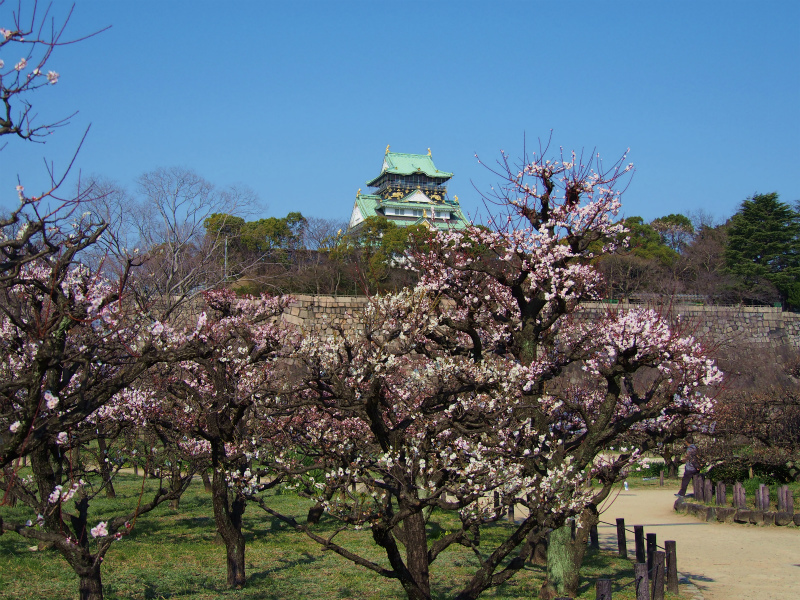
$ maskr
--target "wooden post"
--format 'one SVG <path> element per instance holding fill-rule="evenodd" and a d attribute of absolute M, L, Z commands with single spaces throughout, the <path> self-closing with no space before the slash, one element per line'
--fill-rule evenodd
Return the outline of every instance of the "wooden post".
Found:
<path fill-rule="evenodd" d="M 725 483 L 721 482 L 718 482 L 716 488 L 716 502 L 717 506 L 725 506 L 727 502 L 727 498 L 726 487 Z"/>
<path fill-rule="evenodd" d="M 747 508 L 746 499 L 746 493 L 743 486 L 740 482 L 736 482 L 734 486 L 734 497 L 733 502 L 734 506 L 738 509 L 744 510 Z"/>
<path fill-rule="evenodd" d="M 590 548 L 598 550 L 600 549 L 598 531 L 597 525 L 596 524 L 591 527 L 590 532 Z"/>
<path fill-rule="evenodd" d="M 611 579 L 598 579 L 596 582 L 596 600 L 612 600 L 612 596 Z"/>
<path fill-rule="evenodd" d="M 696 501 L 702 501 L 702 486 L 700 483 L 700 476 L 696 473 L 692 478 L 693 496 Z"/>
<path fill-rule="evenodd" d="M 678 594 L 679 590 L 676 547 L 676 541 L 665 541 L 666 561 L 666 571 L 667 591 L 671 593 Z"/>
<path fill-rule="evenodd" d="M 616 521 L 617 533 L 618 547 L 618 551 L 619 557 L 626 558 L 627 556 L 627 545 L 624 518 L 617 518 Z"/>
<path fill-rule="evenodd" d="M 704 480 L 704 493 L 703 495 L 704 501 L 709 503 L 712 502 L 713 495 L 713 484 L 710 478 Z"/>
<path fill-rule="evenodd" d="M 665 582 L 665 575 L 664 571 L 665 555 L 664 551 L 655 551 L 653 554 L 653 566 L 652 571 L 653 575 L 652 586 L 652 600 L 664 600 Z"/>
<path fill-rule="evenodd" d="M 507 518 L 510 523 L 514 523 L 515 519 L 515 507 L 513 502 L 509 504 L 508 509 Z"/>
<path fill-rule="evenodd" d="M 646 561 L 645 545 L 644 540 L 644 531 L 643 526 L 639 525 L 634 525 L 634 532 L 635 543 L 636 563 L 645 563 Z"/>
<path fill-rule="evenodd" d="M 785 498 L 785 490 L 786 486 L 777 486 L 777 511 L 785 511 L 785 505 L 786 507 Z"/>
<path fill-rule="evenodd" d="M 768 511 L 770 507 L 769 490 L 768 486 L 764 484 L 759 485 L 758 495 L 760 496 L 758 509 L 759 508 L 764 511 Z"/>
<path fill-rule="evenodd" d="M 634 566 L 635 578 L 634 582 L 635 586 L 636 600 L 650 600 L 649 579 L 648 572 L 646 564 L 637 562 Z"/>
<path fill-rule="evenodd" d="M 647 546 L 647 555 L 646 559 L 648 570 L 652 576 L 653 570 L 652 572 L 653 566 L 654 554 L 657 550 L 657 535 L 653 533 L 646 534 Z"/>
<path fill-rule="evenodd" d="M 500 506 L 500 496 L 499 492 L 495 491 L 493 494 L 493 505 L 495 509 L 499 508 Z"/>
<path fill-rule="evenodd" d="M 660 471 L 659 484 L 660 482 L 660 487 L 664 487 L 665 483 L 664 478 L 665 480 L 665 472 L 663 469 Z"/>
<path fill-rule="evenodd" d="M 790 513 L 794 513 L 794 508 L 793 495 L 791 489 L 787 486 L 785 486 L 785 494 L 784 498 L 785 502 L 785 511 Z"/>

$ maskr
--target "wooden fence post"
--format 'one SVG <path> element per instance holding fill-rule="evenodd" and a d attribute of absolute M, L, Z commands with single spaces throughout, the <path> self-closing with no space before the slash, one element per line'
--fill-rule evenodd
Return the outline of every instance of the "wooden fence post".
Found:
<path fill-rule="evenodd" d="M 747 509 L 746 500 L 746 493 L 743 486 L 740 482 L 736 482 L 734 486 L 733 497 L 733 504 L 735 508 L 743 510 Z"/>
<path fill-rule="evenodd" d="M 665 472 L 663 469 L 660 471 L 659 484 L 660 482 L 660 487 L 664 487 L 665 483 Z"/>
<path fill-rule="evenodd" d="M 637 562 L 634 566 L 635 579 L 634 582 L 635 584 L 636 600 L 650 600 L 649 579 L 647 565 L 644 563 Z"/>
<path fill-rule="evenodd" d="M 644 539 L 644 531 L 643 526 L 639 525 L 635 525 L 634 528 L 635 548 L 636 558 L 636 563 L 646 563 L 646 557 Z"/>
<path fill-rule="evenodd" d="M 596 582 L 596 600 L 612 600 L 612 596 L 611 579 L 598 579 Z"/>
<path fill-rule="evenodd" d="M 786 502 L 785 501 L 785 490 L 786 486 L 777 486 L 777 511 L 785 511 Z"/>
<path fill-rule="evenodd" d="M 718 482 L 716 488 L 716 506 L 725 506 L 727 502 L 726 486 L 724 482 Z"/>
<path fill-rule="evenodd" d="M 711 502 L 713 497 L 713 484 L 710 478 L 706 478 L 708 479 L 704 479 L 704 492 L 703 497 L 705 502 Z"/>
<path fill-rule="evenodd" d="M 665 541 L 666 561 L 666 571 L 667 591 L 675 594 L 679 593 L 679 587 L 677 563 L 676 545 L 676 541 Z"/>
<path fill-rule="evenodd" d="M 627 543 L 626 538 L 625 523 L 623 518 L 617 518 L 616 521 L 617 532 L 618 548 L 619 557 L 626 558 L 627 556 Z"/>
<path fill-rule="evenodd" d="M 590 548 L 598 550 L 600 549 L 598 531 L 597 524 L 594 524 L 590 530 Z"/>
<path fill-rule="evenodd" d="M 653 554 L 653 561 L 652 600 L 664 600 L 664 590 L 665 580 L 664 573 L 665 553 L 662 551 L 655 551 Z"/>
<path fill-rule="evenodd" d="M 787 486 L 785 486 L 785 493 L 784 497 L 785 501 L 785 511 L 790 513 L 794 513 L 794 508 L 793 495 L 792 490 Z"/>
<path fill-rule="evenodd" d="M 768 511 L 770 507 L 769 490 L 768 486 L 764 484 L 760 484 L 757 492 L 758 502 L 756 508 L 760 508 L 761 510 Z"/>
<path fill-rule="evenodd" d="M 647 555 L 646 560 L 649 572 L 652 574 L 654 554 L 657 550 L 657 535 L 653 533 L 646 534 L 647 546 Z"/>
<path fill-rule="evenodd" d="M 700 475 L 696 474 L 692 477 L 693 495 L 695 501 L 702 501 L 702 485 L 700 481 Z"/>
<path fill-rule="evenodd" d="M 513 500 L 508 506 L 507 518 L 510 523 L 514 523 L 515 519 L 515 506 L 513 502 Z"/>

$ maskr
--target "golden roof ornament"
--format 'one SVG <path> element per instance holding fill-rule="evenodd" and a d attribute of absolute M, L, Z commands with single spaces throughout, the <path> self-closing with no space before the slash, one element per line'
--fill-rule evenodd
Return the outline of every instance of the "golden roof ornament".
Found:
<path fill-rule="evenodd" d="M 359 196 L 361 195 L 361 190 L 362 192 L 361 188 L 358 188 L 357 193 L 356 195 Z"/>
<path fill-rule="evenodd" d="M 389 153 L 390 145 L 387 144 L 385 151 L 385 154 L 388 154 Z"/>
<path fill-rule="evenodd" d="M 427 156 L 431 157 L 431 148 L 428 148 L 427 151 Z"/>

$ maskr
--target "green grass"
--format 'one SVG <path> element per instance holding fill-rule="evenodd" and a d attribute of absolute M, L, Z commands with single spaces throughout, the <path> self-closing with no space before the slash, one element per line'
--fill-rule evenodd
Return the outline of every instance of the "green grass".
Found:
<path fill-rule="evenodd" d="M 226 570 L 223 545 L 217 544 L 210 497 L 196 481 L 182 499 L 179 510 L 171 510 L 164 505 L 139 519 L 131 535 L 114 544 L 103 565 L 103 581 L 107 599 L 268 599 L 301 598 L 310 600 L 347 599 L 403 599 L 403 592 L 397 581 L 385 579 L 330 552 L 323 552 L 316 543 L 266 515 L 258 506 L 249 505 L 245 514 L 247 586 L 241 590 L 230 590 L 225 587 Z M 29 551 L 30 542 L 12 533 L 0 536 L 0 596 L 12 600 L 77 598 L 77 578 L 62 558 L 54 550 Z M 633 600 L 633 563 L 608 554 L 589 551 L 586 558 L 579 598 L 595 599 L 594 579 L 607 576 L 615 581 L 614 598 Z M 434 598 L 452 598 L 476 566 L 475 556 L 460 545 L 442 554 L 432 566 Z M 527 566 L 506 584 L 485 593 L 483 599 L 535 599 L 543 580 L 543 567 Z M 122 474 L 116 482 L 117 500 L 96 499 L 91 509 L 91 524 L 121 513 L 120 507 L 136 505 L 141 479 Z M 385 565 L 384 554 L 373 544 L 369 531 L 345 531 L 336 536 L 337 542 Z M 269 504 L 286 513 L 303 518 L 310 504 L 290 494 L 271 496 Z M 483 547 L 508 533 L 509 524 L 498 524 L 483 533 Z M 0 516 L 29 518 L 23 506 L 18 508 L 0 507 Z M 448 528 L 448 518 L 432 519 L 432 534 Z M 338 524 L 324 517 L 318 529 L 330 535 Z"/>

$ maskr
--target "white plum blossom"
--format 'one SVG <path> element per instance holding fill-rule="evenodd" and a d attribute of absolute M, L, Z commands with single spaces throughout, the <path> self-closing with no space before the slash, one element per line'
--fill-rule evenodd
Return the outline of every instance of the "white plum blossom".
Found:
<path fill-rule="evenodd" d="M 91 528 L 90 532 L 93 538 L 107 536 L 109 533 L 107 527 L 107 522 L 99 522 L 95 527 Z"/>
<path fill-rule="evenodd" d="M 44 400 L 46 401 L 46 405 L 49 410 L 53 410 L 58 404 L 59 400 L 58 396 L 54 395 L 50 390 L 46 390 L 44 394 Z"/>

